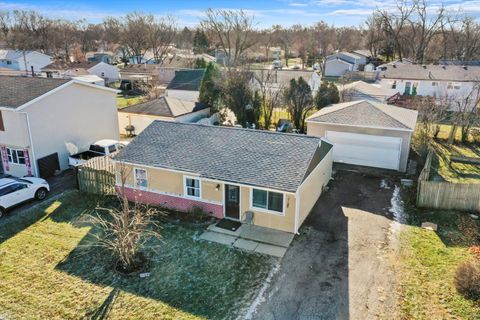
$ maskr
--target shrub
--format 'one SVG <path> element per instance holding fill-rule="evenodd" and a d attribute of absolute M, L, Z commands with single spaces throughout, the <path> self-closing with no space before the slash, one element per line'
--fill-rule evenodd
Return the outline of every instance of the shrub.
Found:
<path fill-rule="evenodd" d="M 480 300 L 480 262 L 477 258 L 472 260 L 466 261 L 459 265 L 456 271 L 455 278 L 455 285 L 457 289 L 461 294 L 470 299 L 476 300 Z"/>

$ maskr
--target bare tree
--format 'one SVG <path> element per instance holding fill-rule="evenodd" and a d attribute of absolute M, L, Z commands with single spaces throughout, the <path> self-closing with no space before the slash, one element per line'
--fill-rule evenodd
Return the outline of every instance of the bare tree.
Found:
<path fill-rule="evenodd" d="M 206 18 L 201 21 L 202 28 L 208 32 L 215 41 L 217 45 L 227 56 L 227 68 L 236 67 L 244 57 L 245 52 L 254 44 L 254 37 L 252 37 L 254 30 L 255 23 L 254 18 L 248 15 L 245 11 L 241 10 L 209 9 L 206 12 Z"/>
<path fill-rule="evenodd" d="M 154 59 L 157 63 L 161 64 L 167 56 L 173 44 L 177 31 L 176 20 L 170 16 L 160 18 L 158 21 L 152 21 L 149 25 L 148 40 L 149 38 L 149 45 L 153 52 Z"/>
<path fill-rule="evenodd" d="M 469 133 L 471 128 L 477 120 L 478 114 L 478 107 L 480 103 L 480 81 L 478 81 L 466 95 L 459 97 L 448 97 L 451 102 L 453 106 L 455 111 L 452 116 L 452 124 L 448 139 L 448 143 L 453 143 L 455 138 L 456 132 L 459 127 L 461 131 L 461 142 L 467 142 Z"/>
<path fill-rule="evenodd" d="M 141 14 L 141 13 L 134 12 L 126 15 L 122 23 L 120 42 L 124 49 L 127 56 L 132 59 L 134 63 L 141 63 L 145 54 L 149 48 L 148 34 L 152 23 L 153 23 L 153 16 Z"/>
<path fill-rule="evenodd" d="M 117 167 L 117 175 L 120 181 L 120 186 L 118 190 L 118 195 L 119 207 L 98 207 L 97 211 L 104 213 L 93 216 L 93 221 L 104 231 L 100 234 L 95 234 L 96 242 L 92 245 L 104 248 L 110 252 L 116 261 L 117 265 L 117 270 L 125 273 L 129 273 L 137 270 L 143 266 L 146 261 L 141 252 L 148 240 L 153 238 L 160 239 L 159 225 L 155 222 L 155 218 L 159 216 L 160 212 L 156 209 L 141 204 L 136 201 L 132 203 L 129 200 L 126 193 L 126 182 L 132 175 L 131 168 L 121 162 Z"/>
<path fill-rule="evenodd" d="M 313 99 L 311 89 L 307 82 L 300 76 L 297 81 L 296 79 L 291 79 L 289 87 L 285 91 L 285 98 L 287 103 L 287 107 L 293 121 L 295 128 L 299 130 L 302 134 L 305 130 L 305 122 L 308 112 L 314 108 Z"/>
<path fill-rule="evenodd" d="M 284 96 L 284 92 L 285 88 L 280 84 L 275 81 L 275 70 L 262 70 L 258 79 L 260 86 L 260 91 L 262 102 L 262 114 L 264 122 L 263 124 L 265 129 L 269 129 L 272 123 L 272 119 L 274 110 L 282 104 Z"/>

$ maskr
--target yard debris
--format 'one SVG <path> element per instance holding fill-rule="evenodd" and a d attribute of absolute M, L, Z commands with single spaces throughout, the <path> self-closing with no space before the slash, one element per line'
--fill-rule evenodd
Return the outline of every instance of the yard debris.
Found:
<path fill-rule="evenodd" d="M 413 186 L 413 180 L 411 179 L 401 179 L 401 182 L 402 186 L 409 186 L 407 187 Z"/>
<path fill-rule="evenodd" d="M 428 230 L 437 231 L 438 227 L 437 224 L 436 224 L 429 222 L 423 222 L 421 226 L 423 228 Z"/>
<path fill-rule="evenodd" d="M 143 272 L 145 273 L 141 273 L 139 274 L 140 278 L 145 278 L 150 276 L 150 272 Z"/>
<path fill-rule="evenodd" d="M 478 220 L 479 218 L 479 216 L 475 214 L 470 214 L 470 217 L 475 220 Z"/>

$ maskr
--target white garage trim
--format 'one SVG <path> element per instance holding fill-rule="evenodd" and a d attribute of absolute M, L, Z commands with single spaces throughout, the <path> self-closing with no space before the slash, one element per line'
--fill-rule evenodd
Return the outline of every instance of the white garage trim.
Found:
<path fill-rule="evenodd" d="M 358 128 L 367 128 L 385 130 L 398 131 L 411 132 L 415 131 L 412 129 L 402 128 L 384 127 L 376 126 L 360 125 L 362 126 L 356 125 L 352 125 L 340 123 L 326 122 L 321 122 L 309 120 L 306 120 L 307 124 L 311 123 L 314 124 L 330 125 L 335 126 L 342 126 Z"/>
<path fill-rule="evenodd" d="M 382 168 L 395 170 L 399 170 L 402 144 L 402 138 L 398 137 L 383 136 L 344 132 L 334 131 L 326 131 L 325 135 L 326 139 L 334 144 L 333 151 L 333 158 L 335 162 L 345 163 L 366 166 Z"/>

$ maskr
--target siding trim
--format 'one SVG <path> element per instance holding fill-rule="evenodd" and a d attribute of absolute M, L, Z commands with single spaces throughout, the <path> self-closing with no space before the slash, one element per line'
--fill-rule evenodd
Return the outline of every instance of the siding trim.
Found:
<path fill-rule="evenodd" d="M 364 128 L 375 129 L 386 130 L 397 131 L 408 132 L 412 132 L 415 130 L 413 129 L 393 128 L 374 126 L 358 125 L 354 125 L 339 123 L 323 122 L 311 120 L 306 120 L 307 124 L 312 123 L 314 124 L 325 125 L 344 126 L 349 127 Z"/>

